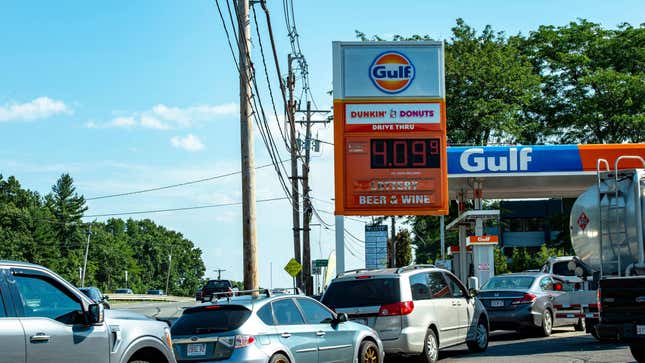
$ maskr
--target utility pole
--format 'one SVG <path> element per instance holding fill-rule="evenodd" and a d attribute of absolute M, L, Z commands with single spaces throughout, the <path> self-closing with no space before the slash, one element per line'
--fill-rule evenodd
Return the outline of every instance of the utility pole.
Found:
<path fill-rule="evenodd" d="M 290 53 L 288 56 L 288 68 L 287 85 L 289 94 L 288 107 L 288 111 L 287 109 L 290 131 L 290 144 L 291 164 L 292 208 L 294 254 L 294 258 L 301 263 L 300 220 L 300 209 L 299 205 L 300 201 L 299 195 L 298 159 L 299 153 L 296 141 L 295 114 L 295 102 L 294 98 L 295 78 L 293 71 L 292 62 L 294 59 Z M 302 272 L 296 276 L 296 286 L 302 289 Z"/>
<path fill-rule="evenodd" d="M 224 269 L 214 269 L 213 271 L 218 273 L 218 275 L 217 279 L 220 280 L 221 278 L 221 272 L 227 271 Z"/>
<path fill-rule="evenodd" d="M 320 121 L 312 121 L 310 116 L 314 113 L 326 113 L 331 111 L 325 110 L 311 110 L 311 101 L 307 101 L 307 106 L 306 110 L 298 110 L 298 112 L 304 112 L 306 116 L 305 125 L 306 126 L 305 139 L 303 143 L 305 151 L 305 158 L 302 169 L 303 181 L 303 276 L 305 291 L 307 295 L 313 295 L 313 283 L 311 273 L 310 224 L 312 216 L 313 210 L 310 197 L 309 179 L 310 163 L 310 153 L 312 145 L 311 130 L 312 123 L 328 123 L 330 120 Z"/>
<path fill-rule="evenodd" d="M 249 290 L 258 289 L 257 260 L 256 217 L 255 176 L 253 139 L 252 107 L 251 103 L 252 91 L 250 83 L 251 75 L 250 64 L 250 34 L 249 11 L 249 0 L 238 0 L 238 38 L 240 81 L 240 120 L 242 187 L 243 231 L 243 255 L 244 289 Z"/>
<path fill-rule="evenodd" d="M 86 248 L 84 258 L 84 264 L 82 272 L 81 287 L 84 287 L 84 285 L 86 274 L 87 265 L 89 250 L 91 231 L 91 223 L 88 227 Z"/>
<path fill-rule="evenodd" d="M 396 229 L 396 223 L 395 216 L 391 216 L 391 232 L 392 248 L 391 253 L 392 251 L 392 263 L 391 267 L 397 267 L 396 264 L 396 232 L 395 227 Z"/>
<path fill-rule="evenodd" d="M 170 253 L 168 257 L 169 261 L 169 264 L 167 274 L 166 286 L 165 291 L 166 294 L 169 294 L 169 290 L 168 289 L 169 285 L 169 281 L 171 269 L 172 255 L 172 250 L 174 246 L 175 245 L 171 245 Z"/>

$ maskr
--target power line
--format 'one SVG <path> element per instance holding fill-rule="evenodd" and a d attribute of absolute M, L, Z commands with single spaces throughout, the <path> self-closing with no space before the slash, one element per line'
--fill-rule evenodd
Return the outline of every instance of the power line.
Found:
<path fill-rule="evenodd" d="M 102 214 L 90 215 L 83 216 L 83 218 L 91 218 L 101 217 L 120 216 L 125 215 L 146 214 L 153 213 L 170 212 L 192 210 L 211 208 L 223 207 L 230 206 L 241 206 L 243 202 L 234 202 L 230 203 L 226 203 L 197 206 L 175 208 L 161 209 L 142 211 L 123 212 Z M 256 203 L 276 201 L 288 199 L 285 197 L 276 197 L 275 198 L 261 199 L 257 200 Z"/>
<path fill-rule="evenodd" d="M 139 190 L 134 191 L 115 194 L 105 195 L 96 197 L 86 198 L 86 201 L 103 199 L 131 195 L 144 193 L 161 190 L 174 188 L 189 185 L 195 184 L 227 177 L 240 174 L 242 171 L 236 171 L 228 173 L 210 177 L 170 185 L 158 187 Z M 273 163 L 269 163 L 254 168 L 257 170 L 265 168 L 273 165 Z M 282 162 L 289 161 L 286 160 Z"/>

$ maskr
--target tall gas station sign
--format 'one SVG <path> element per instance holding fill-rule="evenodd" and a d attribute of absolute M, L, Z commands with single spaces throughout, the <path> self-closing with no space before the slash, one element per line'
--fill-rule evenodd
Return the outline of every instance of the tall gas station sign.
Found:
<path fill-rule="evenodd" d="M 439 215 L 448 213 L 448 196 L 444 62 L 444 48 L 442 42 L 333 42 L 334 74 L 335 207 L 337 215 Z"/>

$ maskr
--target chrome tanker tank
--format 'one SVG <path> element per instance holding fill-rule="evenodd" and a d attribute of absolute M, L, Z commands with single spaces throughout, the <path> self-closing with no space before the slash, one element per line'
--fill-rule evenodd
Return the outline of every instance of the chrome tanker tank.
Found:
<path fill-rule="evenodd" d="M 621 171 L 617 182 L 614 174 L 606 173 L 601 173 L 600 183 L 589 188 L 579 196 L 572 208 L 570 218 L 570 225 L 572 245 L 577 256 L 597 271 L 601 271 L 601 262 L 603 275 L 624 275 L 626 271 L 633 271 L 634 265 L 643 262 L 643 245 L 645 206 L 645 171 L 641 169 Z"/>

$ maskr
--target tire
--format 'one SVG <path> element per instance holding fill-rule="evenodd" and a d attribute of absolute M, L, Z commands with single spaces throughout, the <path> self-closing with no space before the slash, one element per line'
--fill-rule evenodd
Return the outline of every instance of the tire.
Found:
<path fill-rule="evenodd" d="M 634 344 L 630 345 L 630 350 L 635 360 L 640 363 L 645 363 L 645 346 L 640 344 Z"/>
<path fill-rule="evenodd" d="M 574 326 L 574 330 L 577 331 L 581 332 L 586 330 L 586 323 L 584 318 L 581 318 L 577 321 L 579 322 L 575 325 Z"/>
<path fill-rule="evenodd" d="M 277 353 L 273 355 L 270 360 L 269 363 L 288 363 L 290 362 L 288 357 L 281 353 Z"/>
<path fill-rule="evenodd" d="M 368 340 L 364 340 L 360 345 L 358 361 L 360 363 L 381 363 L 380 358 L 380 353 L 377 345 L 372 341 Z"/>
<path fill-rule="evenodd" d="M 599 335 L 595 329 L 593 327 L 591 330 L 591 334 L 595 339 L 599 341 L 603 341 L 603 339 L 601 339 Z"/>
<path fill-rule="evenodd" d="M 553 327 L 553 316 L 550 310 L 546 309 L 543 314 L 542 319 L 542 325 L 540 331 L 540 332 L 543 337 L 547 337 L 551 336 Z"/>
<path fill-rule="evenodd" d="M 437 337 L 435 333 L 432 329 L 428 329 L 424 343 L 424 348 L 422 358 L 423 356 L 423 362 L 430 363 L 436 363 L 438 359 L 439 351 L 439 346 Z"/>
<path fill-rule="evenodd" d="M 487 350 L 489 339 L 489 330 L 487 325 L 485 321 L 480 320 L 477 325 L 475 335 L 475 339 L 471 341 L 467 341 L 467 345 L 470 352 L 475 353 L 483 352 Z"/>

